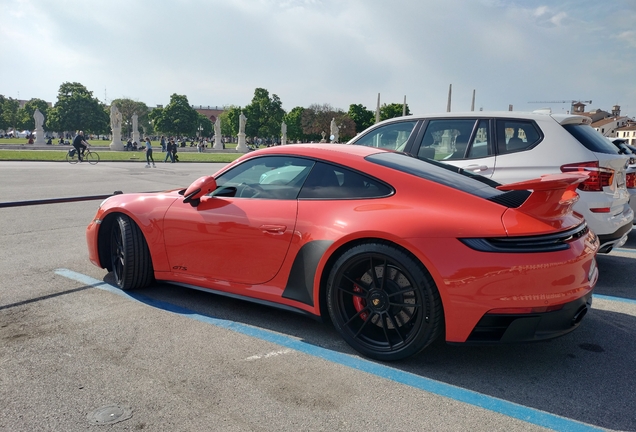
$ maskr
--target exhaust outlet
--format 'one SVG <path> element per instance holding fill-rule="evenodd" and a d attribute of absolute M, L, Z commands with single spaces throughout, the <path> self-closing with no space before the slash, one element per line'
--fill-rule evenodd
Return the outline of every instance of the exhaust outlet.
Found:
<path fill-rule="evenodd" d="M 572 326 L 578 325 L 588 311 L 588 307 L 584 304 L 576 313 L 573 318 L 572 321 Z"/>

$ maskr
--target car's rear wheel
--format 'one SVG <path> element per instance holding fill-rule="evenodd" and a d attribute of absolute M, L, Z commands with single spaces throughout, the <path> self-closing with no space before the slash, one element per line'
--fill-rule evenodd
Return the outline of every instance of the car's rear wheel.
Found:
<path fill-rule="evenodd" d="M 117 285 L 124 290 L 142 288 L 149 285 L 153 279 L 153 270 L 151 258 L 147 244 L 141 229 L 127 215 L 118 215 L 112 225 L 111 236 L 111 261 L 112 269 Z"/>
<path fill-rule="evenodd" d="M 327 287 L 327 303 L 329 314 L 336 328 L 342 336 L 354 349 L 371 358 L 386 361 L 403 359 L 421 351 L 439 336 L 443 327 L 443 311 L 439 293 L 431 276 L 422 265 L 405 252 L 391 245 L 380 243 L 370 243 L 353 247 L 338 258 L 330 274 Z"/>

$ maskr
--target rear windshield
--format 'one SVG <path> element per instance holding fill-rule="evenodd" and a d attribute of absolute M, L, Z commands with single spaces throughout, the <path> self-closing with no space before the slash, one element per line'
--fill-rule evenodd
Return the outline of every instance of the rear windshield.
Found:
<path fill-rule="evenodd" d="M 371 162 L 416 176 L 487 199 L 493 198 L 504 193 L 495 188 L 500 184 L 483 177 L 476 175 L 446 164 L 429 160 L 421 160 L 417 158 L 400 153 L 388 152 L 383 152 L 367 156 L 365 159 Z"/>
<path fill-rule="evenodd" d="M 574 125 L 571 124 L 563 126 L 566 130 L 588 149 L 593 152 L 609 154 L 618 154 L 618 149 L 600 133 L 588 125 L 580 125 L 582 124 Z"/>

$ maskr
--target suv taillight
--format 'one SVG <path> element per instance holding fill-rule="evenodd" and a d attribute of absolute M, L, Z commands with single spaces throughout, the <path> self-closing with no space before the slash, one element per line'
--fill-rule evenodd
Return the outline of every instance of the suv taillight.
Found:
<path fill-rule="evenodd" d="M 636 188 L 636 172 L 631 172 L 633 173 L 627 173 L 626 176 L 626 187 L 629 188 Z"/>
<path fill-rule="evenodd" d="M 597 160 L 593 162 L 586 162 L 562 165 L 560 168 L 562 172 L 574 172 L 579 171 L 588 173 L 589 178 L 580 184 L 579 184 L 578 189 L 585 191 L 602 191 L 604 187 L 613 185 L 614 170 L 607 168 L 600 168 Z"/>

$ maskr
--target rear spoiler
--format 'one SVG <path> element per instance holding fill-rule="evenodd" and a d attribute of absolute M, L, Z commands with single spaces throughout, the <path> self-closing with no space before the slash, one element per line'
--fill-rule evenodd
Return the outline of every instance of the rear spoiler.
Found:
<path fill-rule="evenodd" d="M 579 197 L 576 191 L 578 185 L 588 178 L 588 174 L 584 172 L 573 172 L 569 173 L 544 175 L 540 178 L 531 180 L 498 186 L 497 189 L 502 191 L 525 190 L 533 191 L 524 203 L 513 210 L 529 215 L 558 229 L 565 228 L 581 222 L 579 218 L 572 219 L 572 206 L 577 202 Z M 506 214 L 504 219 L 515 216 Z M 507 222 L 512 223 L 512 219 Z M 504 220 L 504 225 L 508 226 Z"/>

